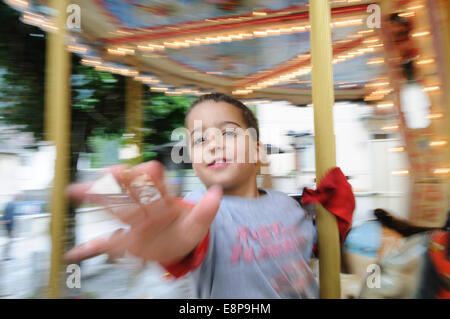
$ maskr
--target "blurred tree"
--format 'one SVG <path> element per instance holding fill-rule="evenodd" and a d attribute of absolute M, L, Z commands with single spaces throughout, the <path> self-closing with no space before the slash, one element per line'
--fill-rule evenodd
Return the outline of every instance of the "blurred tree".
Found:
<path fill-rule="evenodd" d="M 25 132 L 32 132 L 37 142 L 44 139 L 45 56 L 46 52 L 46 33 L 39 29 L 23 23 L 19 20 L 20 14 L 0 1 L 0 35 L 0 68 L 5 71 L 0 73 L 0 115 L 5 123 L 17 125 Z M 72 55 L 71 101 L 72 109 L 70 176 L 71 181 L 76 181 L 78 159 L 80 152 L 90 152 L 89 137 L 96 136 L 114 136 L 121 137 L 125 131 L 125 79 L 121 76 L 99 71 L 81 64 L 78 56 Z M 184 115 L 193 97 L 171 96 L 146 90 L 143 97 L 144 115 L 144 141 L 149 147 L 170 141 L 171 131 L 175 128 L 183 126 Z M 74 208 L 70 206 L 68 220 L 68 248 L 75 244 Z M 145 160 L 153 159 L 155 155 L 146 151 L 144 156 Z"/>
<path fill-rule="evenodd" d="M 1 111 L 5 121 L 11 123 L 22 126 L 24 131 L 33 132 L 37 140 L 42 139 L 43 129 L 43 114 L 45 74 L 45 46 L 44 33 L 37 28 L 24 24 L 19 21 L 19 14 L 1 1 L 0 6 L 0 18 L 2 22 L 0 25 L 0 33 L 2 36 L 0 39 L 0 66 L 4 71 L 2 78 L 0 107 L 3 107 Z"/>
<path fill-rule="evenodd" d="M 20 14 L 0 1 L 0 18 L 3 22 L 0 26 L 0 67 L 5 71 L 0 76 L 3 80 L 0 89 L 0 111 L 4 122 L 16 125 L 21 125 L 23 131 L 32 132 L 36 140 L 44 140 L 44 115 L 46 34 L 38 28 L 23 23 L 19 20 Z M 124 125 L 125 121 L 125 82 L 123 76 L 98 71 L 92 68 L 80 64 L 80 57 L 72 55 L 71 103 L 72 107 L 72 153 L 77 154 L 81 151 L 89 151 L 89 146 L 86 142 L 89 136 L 122 135 L 125 131 Z M 184 126 L 184 116 L 187 109 L 194 98 L 189 96 L 168 96 L 164 94 L 145 90 L 143 97 L 144 117 L 144 141 L 149 147 L 169 142 L 172 130 Z M 145 160 L 152 159 L 152 154 L 147 154 Z M 76 168 L 74 159 L 72 167 Z"/>
<path fill-rule="evenodd" d="M 144 117 L 144 161 L 147 161 L 156 158 L 156 153 L 149 151 L 152 147 L 170 142 L 173 130 L 184 127 L 184 118 L 187 110 L 195 99 L 193 96 L 168 96 L 164 94 L 155 95 L 151 92 L 147 90 L 143 97 Z"/>

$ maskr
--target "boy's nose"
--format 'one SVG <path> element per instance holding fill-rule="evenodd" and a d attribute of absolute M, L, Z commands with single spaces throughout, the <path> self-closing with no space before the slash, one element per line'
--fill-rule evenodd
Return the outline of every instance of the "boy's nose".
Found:
<path fill-rule="evenodd" d="M 224 147 L 224 141 L 222 135 L 212 135 L 208 138 L 208 142 L 206 146 L 208 151 L 212 153 L 218 150 L 222 150 Z"/>
<path fill-rule="evenodd" d="M 215 138 L 211 140 L 210 141 L 208 144 L 208 149 L 209 151 L 213 151 L 218 149 L 222 149 L 223 147 L 223 143 L 222 143 L 216 139 Z"/>

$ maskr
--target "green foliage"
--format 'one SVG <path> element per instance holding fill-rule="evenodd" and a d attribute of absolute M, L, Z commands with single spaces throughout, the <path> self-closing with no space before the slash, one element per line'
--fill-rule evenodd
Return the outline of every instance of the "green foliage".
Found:
<path fill-rule="evenodd" d="M 118 150 L 111 149 L 111 147 L 118 148 L 120 142 L 121 136 L 116 134 L 109 134 L 107 135 L 95 135 L 88 138 L 88 143 L 92 152 L 90 155 L 91 165 L 92 168 L 99 168 L 104 167 L 110 165 L 119 164 L 118 155 Z"/>
<path fill-rule="evenodd" d="M 196 97 L 191 96 L 168 96 L 164 94 L 156 94 L 149 91 L 144 95 L 144 127 L 148 129 L 144 131 L 144 139 L 145 143 L 144 152 L 144 161 L 150 160 L 156 157 L 156 153 L 148 151 L 154 146 L 171 142 L 171 137 L 173 130 L 184 126 L 184 118 L 187 110 Z"/>
<path fill-rule="evenodd" d="M 46 38 L 38 37 L 31 37 L 30 34 L 45 34 L 40 29 L 22 23 L 19 19 L 19 13 L 0 1 L 0 32 L 2 36 L 0 40 L 0 68 L 4 68 L 5 72 L 0 77 L 0 115 L 7 124 L 22 125 L 22 131 L 33 132 L 36 140 L 42 140 L 44 136 L 45 58 L 46 46 Z M 71 117 L 72 121 L 71 135 L 72 155 L 85 151 L 90 152 L 94 150 L 98 141 L 94 139 L 92 143 L 90 137 L 116 138 L 125 132 L 125 78 L 119 75 L 98 71 L 93 68 L 81 65 L 79 57 L 72 55 L 71 99 L 72 111 Z M 144 160 L 155 159 L 155 153 L 149 151 L 150 147 L 170 142 L 171 133 L 175 129 L 184 126 L 184 118 L 186 110 L 193 101 L 195 97 L 177 96 L 169 96 L 146 89 L 143 97 L 144 117 Z M 75 157 L 72 165 L 76 164 Z"/>
<path fill-rule="evenodd" d="M 43 34 L 43 32 L 34 27 L 26 25 L 19 21 L 19 14 L 1 1 L 0 6 L 0 18 L 2 22 L 0 25 L 0 32 L 1 36 L 0 45 L 0 68 L 4 69 L 5 73 L 1 76 L 0 83 L 0 110 L 6 122 L 23 126 L 23 130 L 33 132 L 38 139 L 42 139 L 43 127 L 43 117 L 42 106 L 44 102 L 45 72 L 44 73 L 45 57 L 45 39 L 36 37 L 30 37 L 30 33 L 38 33 Z"/>
<path fill-rule="evenodd" d="M 156 159 L 157 155 L 157 153 L 155 152 L 149 151 L 145 151 L 143 152 L 144 160 L 145 161 L 150 161 Z"/>
<path fill-rule="evenodd" d="M 74 120 L 77 116 L 86 122 L 85 140 L 92 135 L 97 135 L 122 134 L 124 131 L 125 93 L 124 88 L 125 83 L 124 78 L 120 76 L 98 71 L 92 68 L 79 64 L 77 60 L 73 66 L 72 85 L 72 112 Z"/>
<path fill-rule="evenodd" d="M 0 119 L 8 124 L 19 125 L 21 130 L 33 133 L 36 140 L 44 140 L 45 83 L 46 37 L 33 37 L 29 34 L 45 34 L 40 29 L 25 24 L 19 21 L 19 13 L 0 1 L 0 68 Z M 76 181 L 78 156 L 82 152 L 91 152 L 106 140 L 120 136 L 125 132 L 125 77 L 98 71 L 94 69 L 80 64 L 80 58 L 71 54 L 72 60 L 71 94 L 70 181 Z M 160 93 L 153 93 L 147 90 L 142 102 L 145 107 L 145 121 L 144 141 L 150 145 L 157 145 L 169 142 L 172 129 L 183 126 L 184 114 L 192 98 L 166 96 Z M 70 249 L 75 243 L 75 208 L 71 205 L 68 212 L 67 233 L 65 246 Z M 152 159 L 156 155 L 144 147 L 144 160 Z M 102 166 L 104 158 L 98 159 L 94 153 L 94 165 Z M 89 143 L 88 138 L 98 136 Z"/>

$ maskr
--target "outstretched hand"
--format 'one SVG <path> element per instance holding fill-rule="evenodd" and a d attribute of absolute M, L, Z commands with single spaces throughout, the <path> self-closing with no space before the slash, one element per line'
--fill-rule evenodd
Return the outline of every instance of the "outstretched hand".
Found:
<path fill-rule="evenodd" d="M 164 166 L 158 162 L 150 161 L 131 168 L 125 165 L 112 166 L 109 170 L 123 190 L 128 194 L 128 200 L 120 205 L 113 205 L 106 200 L 104 195 L 93 194 L 89 191 L 92 187 L 93 183 L 70 185 L 67 190 L 69 197 L 76 202 L 89 201 L 104 205 L 109 212 L 131 227 L 127 229 L 120 229 L 116 231 L 107 239 L 100 238 L 89 241 L 70 250 L 65 256 L 66 262 L 76 262 L 105 253 L 119 256 L 127 252 L 146 261 L 156 261 L 162 264 L 171 264 L 183 259 L 195 248 L 206 235 L 219 207 L 223 192 L 220 186 L 212 186 L 196 205 L 191 204 L 172 197 L 167 192 L 163 180 Z M 159 191 L 159 196 L 152 196 L 155 192 L 154 186 Z"/>

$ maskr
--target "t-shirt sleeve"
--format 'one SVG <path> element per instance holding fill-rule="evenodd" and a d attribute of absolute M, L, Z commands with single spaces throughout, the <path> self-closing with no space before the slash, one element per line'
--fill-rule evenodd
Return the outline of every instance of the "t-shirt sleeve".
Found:
<path fill-rule="evenodd" d="M 201 266 L 207 254 L 210 243 L 210 231 L 204 238 L 190 254 L 182 260 L 174 264 L 166 265 L 160 264 L 167 271 L 176 278 L 179 278 L 185 275 L 191 271 L 196 269 Z"/>
<path fill-rule="evenodd" d="M 166 265 L 160 264 L 163 268 L 176 278 L 179 278 L 196 269 L 201 266 L 208 252 L 210 245 L 210 239 L 211 237 L 209 230 L 207 234 L 204 238 L 190 254 L 182 260 L 174 264 Z M 202 198 L 204 191 L 195 191 L 187 194 L 183 199 L 183 201 L 188 202 L 192 204 L 196 204 Z"/>
<path fill-rule="evenodd" d="M 195 269 L 191 270 L 192 277 L 195 285 L 195 290 L 198 298 L 207 298 L 211 296 L 213 280 L 213 275 L 215 271 L 214 255 L 216 252 L 214 248 L 215 246 L 215 233 L 214 222 L 210 229 L 209 234 L 208 245 L 208 249 L 201 265 Z"/>

